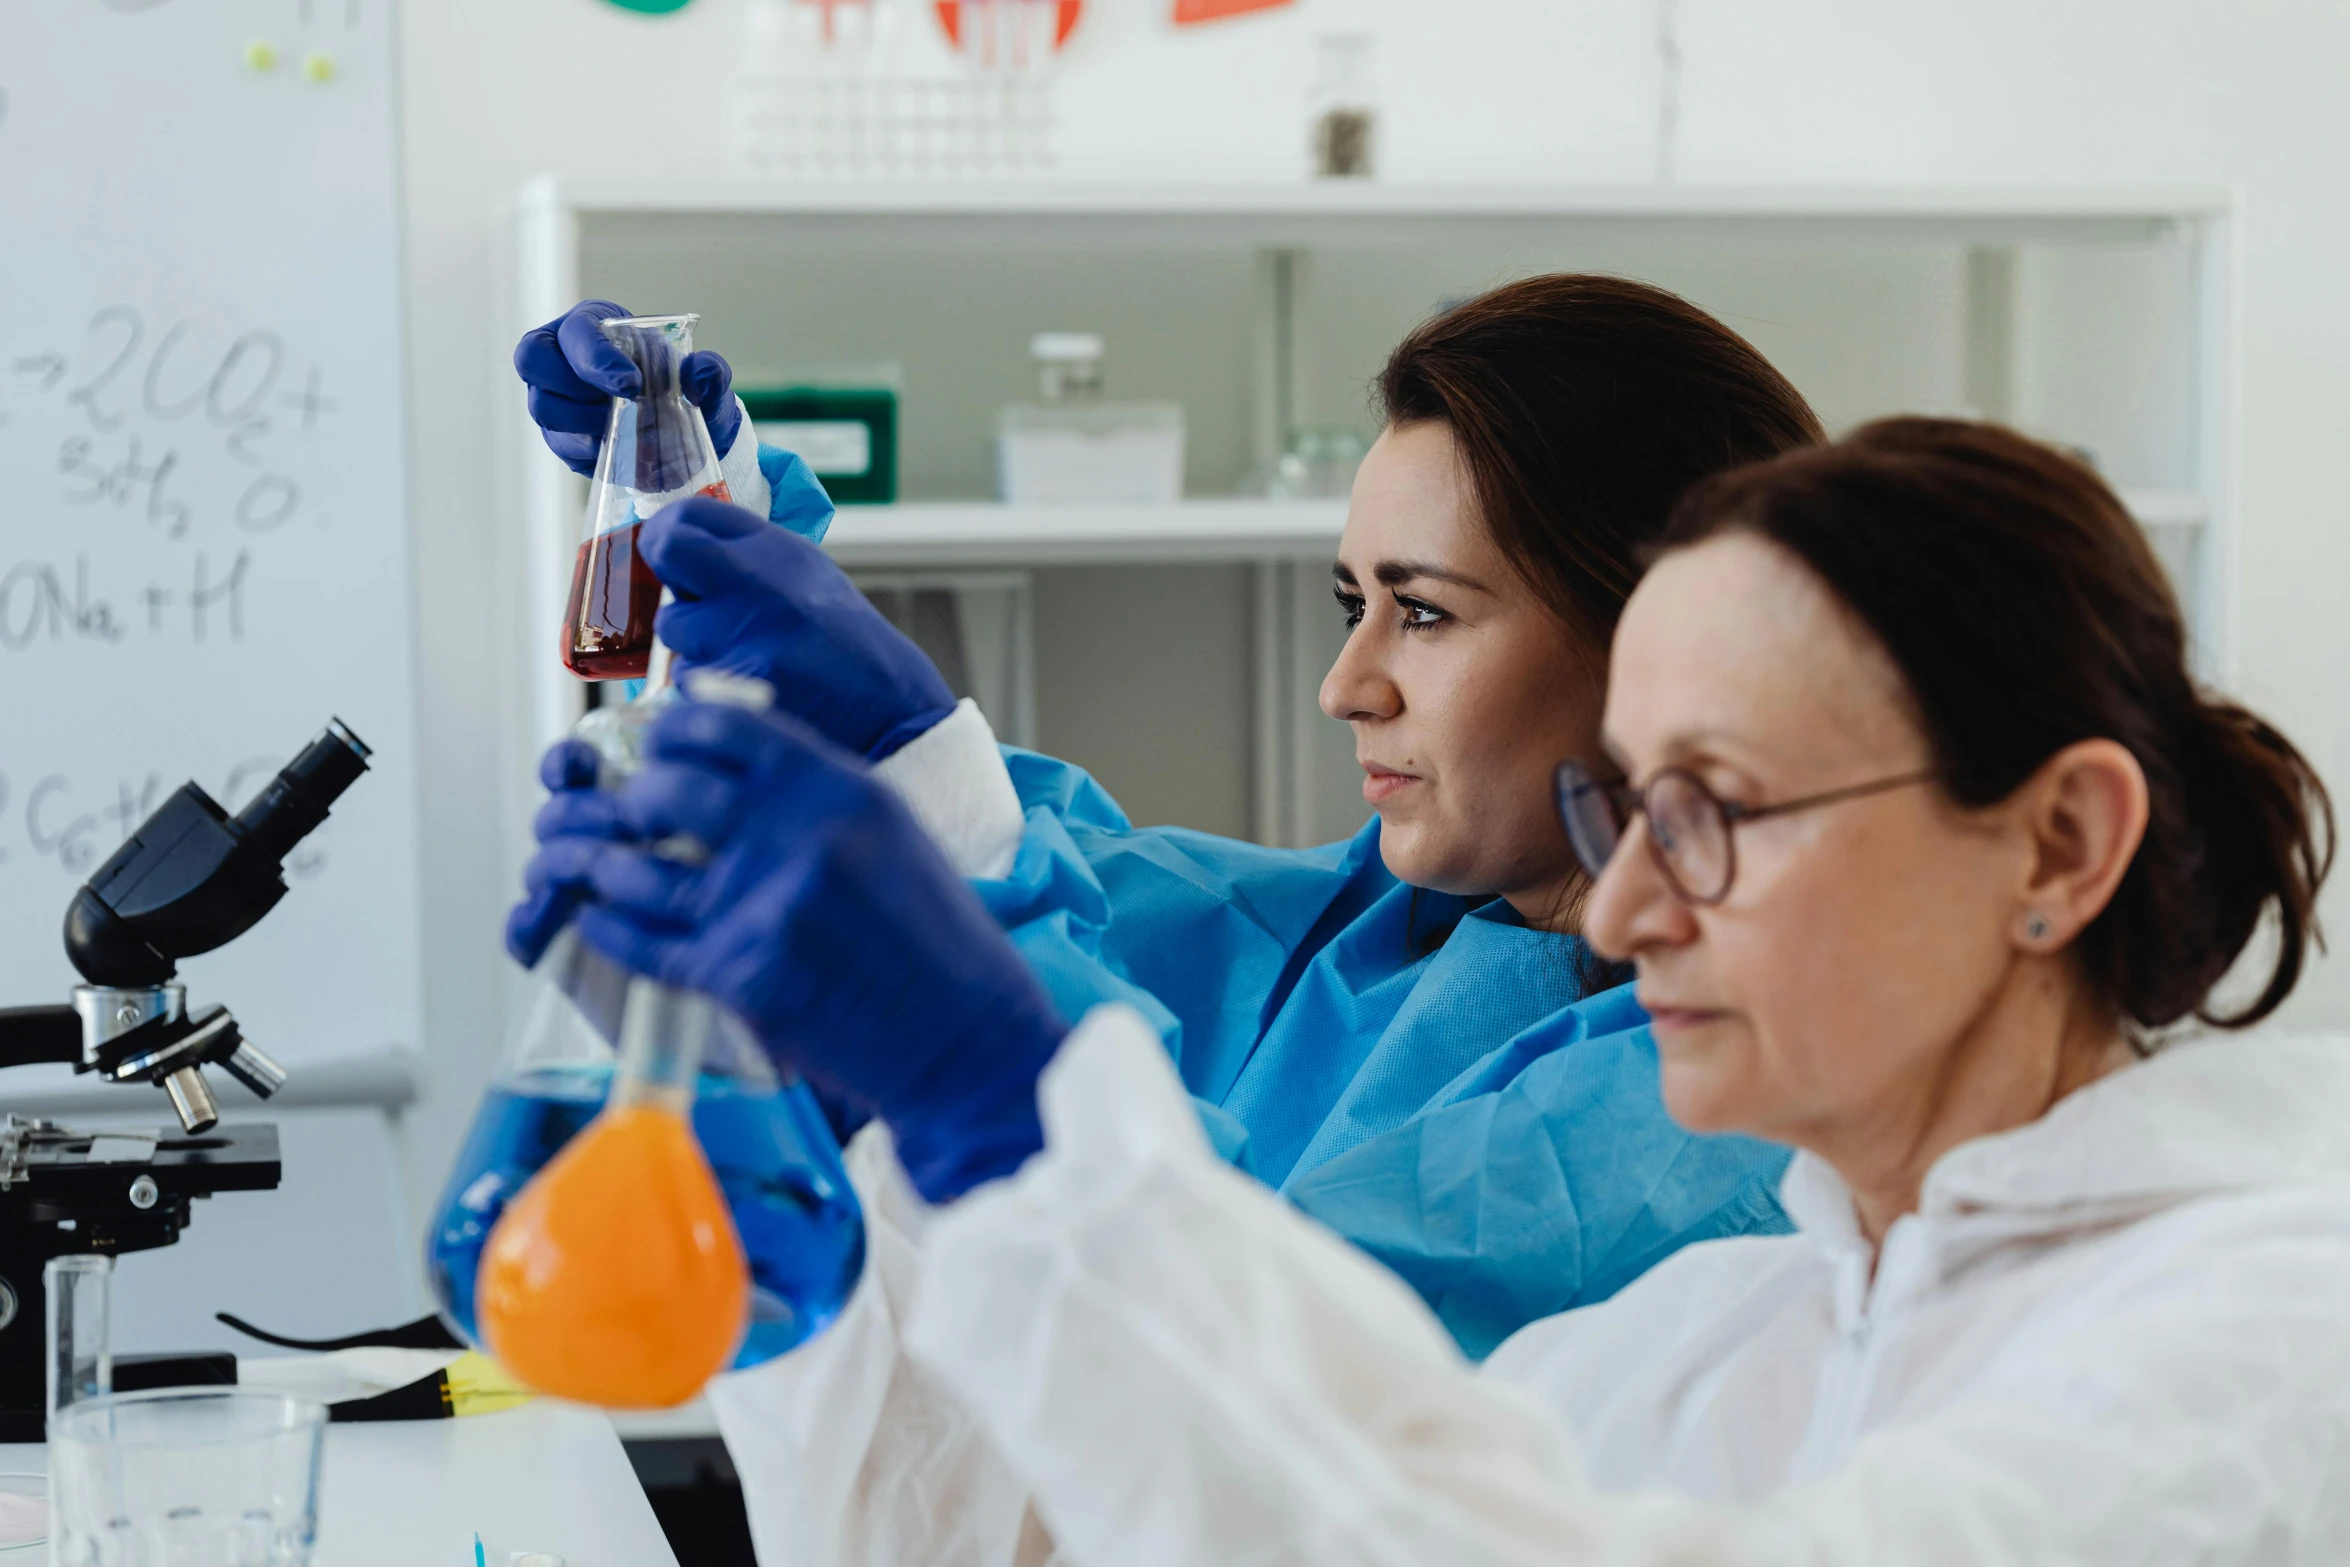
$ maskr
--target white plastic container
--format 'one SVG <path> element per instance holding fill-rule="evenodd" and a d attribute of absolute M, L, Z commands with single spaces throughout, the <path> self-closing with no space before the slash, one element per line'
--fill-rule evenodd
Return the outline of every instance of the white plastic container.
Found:
<path fill-rule="evenodd" d="M 1184 414 L 1179 404 L 1102 404 L 1087 407 L 1011 406 L 1001 412 L 998 439 L 999 492 L 1005 502 L 1025 504 L 1092 503 L 1148 504 L 1171 503 L 1181 499 L 1185 444 Z"/>
<path fill-rule="evenodd" d="M 1006 406 L 998 419 L 997 462 L 999 499 L 1013 504 L 1167 504 L 1181 499 L 1185 449 L 1185 418 L 1181 406 L 1173 403 L 1116 403 L 1101 401 L 1103 343 L 1097 334 L 1048 332 L 1033 339 L 1030 352 L 1039 367 L 1043 402 Z"/>

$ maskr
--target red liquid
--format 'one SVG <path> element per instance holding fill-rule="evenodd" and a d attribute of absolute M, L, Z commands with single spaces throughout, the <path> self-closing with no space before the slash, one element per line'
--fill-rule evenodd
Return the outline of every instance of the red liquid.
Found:
<path fill-rule="evenodd" d="M 585 681 L 644 679 L 649 671 L 662 585 L 637 549 L 641 523 L 631 523 L 588 539 L 579 549 L 565 619 L 561 659 L 568 670 Z M 722 480 L 697 493 L 724 501 L 732 498 Z"/>
<path fill-rule="evenodd" d="M 567 611 L 562 653 L 564 665 L 580 679 L 594 681 L 642 678 L 648 673 L 661 585 L 636 548 L 641 523 L 632 523 L 586 540 L 579 548 Z"/>

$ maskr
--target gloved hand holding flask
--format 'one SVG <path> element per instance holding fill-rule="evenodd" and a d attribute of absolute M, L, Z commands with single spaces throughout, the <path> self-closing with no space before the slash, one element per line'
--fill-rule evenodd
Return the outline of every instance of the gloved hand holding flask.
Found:
<path fill-rule="evenodd" d="M 777 690 L 780 705 L 844 748 L 877 761 L 951 712 L 954 698 L 927 656 L 874 609 L 809 540 L 822 538 L 832 505 L 805 464 L 780 452 L 763 452 L 756 467 L 773 487 L 768 521 L 710 504 L 674 508 L 663 527 L 646 524 L 635 559 L 680 601 L 662 613 L 661 636 L 687 666 L 701 664 L 763 679 Z M 515 366 L 528 388 L 528 407 L 550 449 L 582 475 L 597 472 L 613 400 L 645 396 L 645 374 L 609 335 L 628 312 L 610 301 L 590 300 L 525 335 L 515 350 Z M 694 350 L 677 360 L 674 383 L 703 418 L 717 455 L 733 469 L 736 442 L 750 440 L 727 362 L 713 351 Z"/>
<path fill-rule="evenodd" d="M 619 809 L 639 843 L 570 835 L 548 840 L 531 867 L 535 884 L 578 887 L 590 898 L 576 915 L 581 938 L 627 968 L 716 998 L 748 1024 L 771 1053 L 835 1092 L 870 1105 L 892 1128 L 901 1162 L 925 1199 L 941 1203 L 1015 1169 L 1042 1144 L 1034 1086 L 1068 1028 L 992 918 L 890 791 L 858 764 L 786 716 L 681 701 L 654 725 L 645 769 L 622 790 Z M 706 863 L 683 865 L 642 847 L 682 833 L 709 847 Z"/>
<path fill-rule="evenodd" d="M 639 398 L 646 391 L 641 369 L 603 330 L 605 323 L 631 318 L 632 312 L 610 301 L 588 300 L 524 335 L 515 349 L 514 366 L 527 388 L 527 408 L 551 451 L 583 478 L 595 472 L 613 400 Z M 706 350 L 686 353 L 678 366 L 677 381 L 685 397 L 701 412 L 717 454 L 730 452 L 742 425 L 741 408 L 732 395 L 732 370 L 722 356 Z"/>
<path fill-rule="evenodd" d="M 954 711 L 954 697 L 928 656 L 881 615 L 819 548 L 788 530 L 763 523 L 737 507 L 693 498 L 666 508 L 642 526 L 637 553 L 675 598 L 658 612 L 658 640 L 672 651 L 679 671 L 706 668 L 763 680 L 775 691 L 775 705 L 841 749 L 877 762 Z M 566 836 L 625 841 L 630 834 L 617 815 L 614 797 L 596 789 L 600 763 L 593 748 L 569 738 L 546 751 L 539 772 L 550 797 L 533 825 L 542 846 Z M 574 887 L 565 881 L 535 880 L 507 923 L 507 949 L 524 966 L 534 965 L 571 915 Z"/>
<path fill-rule="evenodd" d="M 683 668 L 707 667 L 763 680 L 775 690 L 777 707 L 812 728 L 831 745 L 877 762 L 954 711 L 955 699 L 930 657 L 879 613 L 817 545 L 787 530 L 764 524 L 738 508 L 692 499 L 667 508 L 644 525 L 640 548 L 651 570 L 676 598 L 659 612 L 658 633 Z"/>
<path fill-rule="evenodd" d="M 733 1357 L 746 1329 L 751 1272 L 726 1197 L 688 1119 L 696 1107 L 704 1059 L 724 1020 L 711 997 L 640 977 L 627 982 L 616 1069 L 602 1111 L 505 1207 L 481 1254 L 475 1298 L 482 1336 L 503 1365 L 538 1391 L 616 1408 L 669 1407 L 692 1396 Z M 668 703 L 643 702 L 610 714 L 612 722 L 592 729 L 607 762 L 623 776 L 637 769 L 647 718 Z M 709 673 L 694 684 L 709 700 L 764 708 L 771 695 L 758 683 Z M 692 837 L 669 833 L 654 848 L 670 863 L 696 864 L 706 852 Z"/>
<path fill-rule="evenodd" d="M 578 474 L 591 476 L 598 464 L 612 400 L 641 398 L 645 384 L 634 362 L 615 352 L 606 327 L 633 314 L 610 301 L 590 300 L 522 337 L 513 360 L 526 388 L 526 407 L 550 449 Z M 802 537 L 821 541 L 834 517 L 833 502 L 806 463 L 793 453 L 761 445 L 748 425 L 744 407 L 732 392 L 732 372 L 724 358 L 705 349 L 686 352 L 678 365 L 677 384 L 685 400 L 698 410 L 721 462 L 733 502 Z"/>
<path fill-rule="evenodd" d="M 765 1052 L 710 1000 L 626 975 L 565 928 L 577 895 L 541 904 L 533 1001 L 449 1180 L 428 1247 L 428 1274 L 445 1316 L 473 1343 L 496 1338 L 508 1364 L 538 1387 L 623 1407 L 671 1402 L 697 1388 L 728 1341 L 738 1370 L 784 1353 L 824 1328 L 843 1305 L 863 1266 L 862 1221 L 834 1142 L 806 1085 L 776 1074 Z M 616 787 L 640 766 L 652 718 L 678 699 L 674 686 L 644 701 L 591 713 L 566 749 L 563 801 L 576 811 L 613 807 Z M 748 1267 L 747 1315 L 694 1309 L 668 1327 L 644 1328 L 674 1317 L 665 1290 L 740 1299 L 719 1249 L 678 1244 L 695 1229 L 714 1241 L 735 1234 Z M 757 683 L 703 671 L 683 677 L 704 698 L 764 705 L 770 694 Z M 725 1206 L 713 1217 L 707 1202 L 711 1174 Z M 679 1125 L 679 1100 L 691 1111 L 691 1136 Z M 673 837 L 663 853 L 695 852 Z M 571 1156 L 592 1135 L 597 1148 Z"/>

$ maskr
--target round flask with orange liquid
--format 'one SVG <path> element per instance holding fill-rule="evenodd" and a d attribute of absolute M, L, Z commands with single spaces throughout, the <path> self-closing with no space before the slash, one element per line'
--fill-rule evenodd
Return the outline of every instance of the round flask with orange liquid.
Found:
<path fill-rule="evenodd" d="M 604 1110 L 504 1209 L 482 1254 L 477 1284 L 478 1320 L 489 1350 L 510 1373 L 540 1392 L 610 1408 L 664 1408 L 686 1402 L 730 1362 L 745 1331 L 750 1273 L 726 1201 L 688 1122 L 703 1044 L 716 1019 L 715 1003 L 641 978 L 631 985 L 623 1021 L 620 1065 Z"/>

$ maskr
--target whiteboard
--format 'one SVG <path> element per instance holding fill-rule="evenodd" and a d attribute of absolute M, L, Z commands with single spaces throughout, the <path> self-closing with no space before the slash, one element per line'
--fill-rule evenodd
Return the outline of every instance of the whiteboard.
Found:
<path fill-rule="evenodd" d="M 420 1009 L 411 557 L 406 508 L 392 20 L 388 0 L 0 0 L 0 1006 L 63 1001 L 76 978 L 61 949 L 61 918 L 75 888 L 172 789 L 192 777 L 232 811 L 335 715 L 375 748 L 373 766 L 289 866 L 290 894 L 256 930 L 225 951 L 182 964 L 192 1004 L 227 1003 L 255 1043 L 290 1066 L 418 1042 Z"/>

